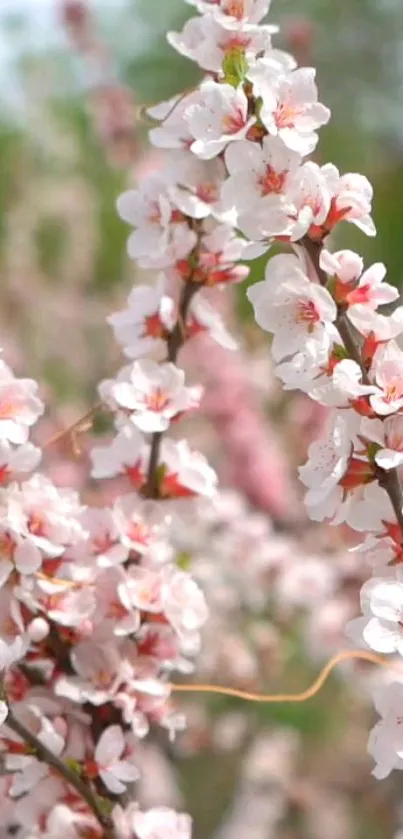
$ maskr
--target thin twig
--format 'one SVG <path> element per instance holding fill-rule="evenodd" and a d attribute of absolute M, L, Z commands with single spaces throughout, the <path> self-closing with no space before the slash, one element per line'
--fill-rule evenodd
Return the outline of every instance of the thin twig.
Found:
<path fill-rule="evenodd" d="M 66 437 L 80 431 L 83 424 L 92 419 L 96 412 L 104 408 L 104 403 L 100 401 L 96 403 L 96 404 L 77 420 L 76 420 L 69 426 L 49 439 L 43 446 L 43 451 L 58 443 Z"/>
<path fill-rule="evenodd" d="M 63 777 L 65 781 L 73 787 L 82 799 L 86 802 L 104 831 L 104 835 L 105 839 L 114 839 L 114 831 L 112 822 L 109 816 L 105 814 L 98 798 L 87 784 L 65 763 L 61 760 L 45 745 L 22 723 L 16 717 L 9 706 L 6 725 L 26 743 L 30 746 L 37 758 L 53 768 Z M 5 691 L 0 691 L 3 695 Z"/>
<path fill-rule="evenodd" d="M 177 321 L 174 328 L 167 339 L 167 362 L 176 363 L 179 352 L 186 340 L 185 328 L 186 320 L 190 304 L 193 297 L 200 287 L 197 283 L 193 282 L 191 276 L 183 286 L 181 294 Z M 150 456 L 148 468 L 148 473 L 146 493 L 149 498 L 158 498 L 159 491 L 158 480 L 158 468 L 161 446 L 163 438 L 163 432 L 156 432 L 152 438 Z"/>

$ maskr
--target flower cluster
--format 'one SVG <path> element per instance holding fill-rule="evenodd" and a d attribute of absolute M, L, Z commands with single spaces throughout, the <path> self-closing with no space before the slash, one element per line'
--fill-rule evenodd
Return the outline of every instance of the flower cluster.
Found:
<path fill-rule="evenodd" d="M 178 359 L 181 348 L 202 333 L 229 350 L 237 346 L 211 302 L 210 287 L 221 289 L 245 279 L 250 269 L 239 263 L 265 253 L 273 242 L 286 243 L 292 252 L 278 254 L 269 261 L 264 280 L 248 289 L 258 325 L 273 334 L 272 350 L 276 373 L 288 390 L 297 387 L 331 411 L 323 437 L 311 446 L 308 463 L 300 469 L 309 516 L 369 533 L 357 552 L 363 551 L 377 574 L 362 591 L 363 618 L 349 627 L 353 638 L 377 651 L 402 655 L 403 579 L 400 574 L 403 537 L 403 512 L 398 470 L 403 460 L 403 354 L 396 340 L 403 331 L 403 307 L 386 316 L 378 308 L 397 299 L 381 264 L 364 269 L 361 258 L 351 251 L 329 252 L 327 237 L 342 221 L 351 222 L 368 235 L 376 233 L 371 216 L 372 189 L 366 178 L 308 160 L 331 113 L 318 99 L 313 68 L 298 69 L 292 57 L 272 47 L 273 26 L 263 23 L 270 0 L 187 0 L 201 14 L 168 38 L 175 48 L 198 63 L 206 75 L 196 90 L 149 110 L 157 124 L 150 133 L 151 142 L 164 152 L 164 166 L 118 198 L 118 215 L 132 227 L 127 253 L 140 267 L 159 272 L 154 284 L 135 285 L 124 309 L 108 318 L 127 362 L 114 378 L 100 382 L 99 395 L 114 418 L 113 439 L 92 449 L 92 479 L 122 479 L 127 491 L 102 508 L 85 506 L 75 491 L 57 488 L 47 476 L 34 471 L 42 454 L 28 439 L 28 431 L 44 410 L 34 381 L 16 379 L 5 364 L 0 365 L 0 670 L 0 748 L 4 771 L 1 781 L 5 823 L 12 825 L 20 839 L 88 836 L 107 839 L 188 839 L 190 817 L 159 807 L 145 813 L 131 800 L 138 773 L 135 744 L 157 723 L 174 735 L 185 723 L 170 703 L 168 678 L 171 671 L 190 672 L 208 610 L 203 593 L 174 544 L 182 514 L 216 495 L 217 477 L 207 460 L 183 438 L 164 434 L 201 403 L 202 387 L 188 381 Z M 403 763 L 400 735 L 401 682 L 384 684 L 377 706 L 382 718 L 369 739 L 380 778 Z M 314 560 L 299 576 L 291 562 L 295 588 L 292 599 L 299 607 L 302 590 L 322 596 L 333 587 L 333 576 Z M 284 559 L 279 540 L 270 556 L 257 557 L 267 569 Z M 277 584 L 289 587 L 285 566 Z M 233 528 L 238 542 L 243 531 Z"/>
<path fill-rule="evenodd" d="M 377 576 L 362 589 L 363 618 L 349 630 L 355 641 L 378 652 L 402 654 L 403 588 L 400 572 L 403 537 L 402 496 L 398 470 L 403 461 L 403 354 L 398 342 L 403 329 L 403 306 L 386 315 L 381 307 L 397 300 L 399 292 L 385 281 L 386 269 L 381 263 L 366 267 L 358 254 L 348 250 L 331 253 L 327 237 L 343 222 L 350 222 L 370 237 L 376 233 L 371 215 L 372 187 L 364 175 L 353 173 L 341 174 L 333 164 L 320 165 L 308 158 L 318 143 L 318 130 L 329 120 L 330 112 L 319 100 L 313 68 L 297 68 L 291 57 L 271 47 L 272 28 L 261 23 L 270 5 L 266 1 L 193 2 L 202 16 L 186 25 L 182 33 L 170 35 L 170 42 L 183 54 L 193 58 L 208 75 L 197 90 L 172 105 L 155 136 L 174 155 L 180 147 L 184 157 L 194 156 L 208 165 L 223 163 L 226 172 L 218 197 L 215 189 L 214 216 L 244 235 L 244 255 L 268 249 L 275 242 L 288 244 L 289 252 L 281 252 L 268 261 L 264 280 L 247 289 L 258 325 L 273 335 L 272 348 L 275 371 L 286 389 L 298 388 L 331 411 L 322 437 L 310 447 L 308 463 L 300 468 L 300 476 L 307 489 L 306 506 L 311 519 L 346 525 L 367 535 L 362 548 Z M 382 719 L 371 736 L 369 747 L 377 762 L 377 775 L 384 776 L 403 759 L 397 732 L 400 724 L 399 685 L 386 686 L 379 707 Z"/>

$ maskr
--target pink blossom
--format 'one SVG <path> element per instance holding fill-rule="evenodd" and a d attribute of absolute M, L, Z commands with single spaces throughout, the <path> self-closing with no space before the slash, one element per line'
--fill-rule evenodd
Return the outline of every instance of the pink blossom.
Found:
<path fill-rule="evenodd" d="M 186 122 L 194 140 L 191 146 L 191 150 L 194 154 L 202 159 L 207 160 L 217 156 L 226 147 L 228 143 L 244 139 L 256 118 L 248 118 L 248 101 L 242 87 L 235 89 L 229 84 L 218 84 L 209 80 L 202 83 L 199 89 L 199 97 L 198 102 L 189 106 L 184 115 Z"/>
<path fill-rule="evenodd" d="M 130 761 L 121 758 L 126 749 L 126 741 L 122 729 L 119 725 L 113 725 L 104 730 L 97 744 L 94 756 L 98 771 L 99 776 L 107 788 L 109 790 L 116 795 L 120 795 L 126 791 L 127 784 L 135 781 L 138 777 L 139 773 L 135 766 Z"/>
<path fill-rule="evenodd" d="M 136 358 L 145 355 L 151 351 L 164 347 L 164 337 L 172 328 L 174 324 L 174 302 L 170 297 L 164 294 L 165 279 L 161 274 L 155 286 L 134 286 L 128 298 L 128 308 L 106 318 L 113 328 L 116 340 L 122 347 L 124 353 L 130 358 Z"/>

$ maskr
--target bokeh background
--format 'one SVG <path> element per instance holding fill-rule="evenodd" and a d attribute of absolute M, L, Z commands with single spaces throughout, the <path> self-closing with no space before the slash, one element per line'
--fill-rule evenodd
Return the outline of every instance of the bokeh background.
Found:
<path fill-rule="evenodd" d="M 39 379 L 49 407 L 42 436 L 57 432 L 95 403 L 97 382 L 113 373 L 122 361 L 105 321 L 106 314 L 122 307 L 132 284 L 144 280 L 125 256 L 126 230 L 114 211 L 117 194 L 160 161 L 147 147 L 147 129 L 141 108 L 196 84 L 199 72 L 167 47 L 165 31 L 179 29 L 192 9 L 181 0 L 73 0 L 0 0 L 0 344 L 17 373 Z M 203 419 L 194 420 L 187 431 L 218 467 L 224 489 L 217 511 L 204 509 L 176 534 L 179 563 L 191 566 L 205 588 L 212 614 L 197 671 L 198 677 L 240 686 L 293 691 L 309 683 L 325 659 L 344 645 L 343 627 L 358 611 L 359 588 L 369 571 L 358 555 L 348 554 L 349 532 L 310 527 L 304 517 L 295 471 L 326 418 L 323 411 L 300 397 L 281 394 L 271 373 L 266 338 L 254 328 L 243 284 L 228 293 L 225 314 L 242 343 L 237 355 L 205 345 L 203 354 L 189 348 L 184 359 L 192 375 L 206 383 Z M 384 839 L 397 839 L 403 824 L 402 781 L 398 773 L 382 784 L 373 780 L 366 750 L 367 734 L 374 720 L 369 690 L 380 676 L 369 669 L 351 666 L 334 677 L 317 698 L 302 706 L 246 706 L 231 700 L 195 698 L 187 703 L 188 729 L 173 746 L 154 733 L 142 755 L 143 777 L 138 796 L 148 804 L 170 803 L 188 810 L 195 819 L 195 839 Z M 295 54 L 301 64 L 317 66 L 321 100 L 333 108 L 333 121 L 322 132 L 317 161 L 333 161 L 343 171 L 362 171 L 374 183 L 377 240 L 367 240 L 354 228 L 344 226 L 337 245 L 356 248 L 370 261 L 386 261 L 389 281 L 400 287 L 403 281 L 402 224 L 403 170 L 403 4 L 398 0 L 273 0 L 271 20 L 282 24 L 277 43 Z M 72 481 L 94 500 L 97 489 L 87 480 L 86 442 L 80 455 L 63 447 L 49 454 L 49 466 L 58 482 Z M 253 266 L 249 283 L 261 278 L 265 261 L 259 260 Z M 107 435 L 108 423 L 100 418 L 93 432 Z"/>

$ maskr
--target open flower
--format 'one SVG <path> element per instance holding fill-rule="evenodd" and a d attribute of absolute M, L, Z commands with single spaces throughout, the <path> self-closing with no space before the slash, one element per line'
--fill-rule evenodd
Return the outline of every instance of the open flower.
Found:
<path fill-rule="evenodd" d="M 174 301 L 164 293 L 165 281 L 164 275 L 160 275 L 156 284 L 151 286 L 140 285 L 133 288 L 129 296 L 127 309 L 109 316 L 107 320 L 114 330 L 115 337 L 128 358 L 138 358 L 156 349 L 165 348 L 165 339 L 174 325 Z"/>
<path fill-rule="evenodd" d="M 259 92 L 263 100 L 260 118 L 270 135 L 278 136 L 288 148 L 303 155 L 310 154 L 314 149 L 318 141 L 317 129 L 328 122 L 330 117 L 330 110 L 319 102 L 315 79 L 316 71 L 312 68 L 301 68 L 294 70 L 287 74 L 268 72 L 263 57 L 248 73 L 248 77 L 254 85 L 258 85 Z"/>
<path fill-rule="evenodd" d="M 104 730 L 98 742 L 95 751 L 94 758 L 95 768 L 97 773 L 107 788 L 115 795 L 119 795 L 125 792 L 128 784 L 134 782 L 139 776 L 138 770 L 128 759 L 121 759 L 127 748 L 125 738 L 122 729 L 119 725 L 112 725 Z"/>
<path fill-rule="evenodd" d="M 38 395 L 38 386 L 35 381 L 28 379 L 17 379 L 5 362 L 0 360 L 0 440 L 7 440 L 13 443 L 20 444 L 27 441 L 30 428 L 44 412 L 44 406 Z"/>
<path fill-rule="evenodd" d="M 151 360 L 145 359 L 136 362 L 126 371 L 123 377 L 110 383 L 109 391 L 118 408 L 122 408 L 128 415 L 132 423 L 145 433 L 153 433 L 166 430 L 169 426 L 171 421 L 179 415 L 196 407 L 200 401 L 203 390 L 199 387 L 185 387 L 185 372 L 172 363 L 158 364 Z"/>
<path fill-rule="evenodd" d="M 329 346 L 330 340 L 336 333 L 332 326 L 337 316 L 337 310 L 334 301 L 327 290 L 312 283 L 304 273 L 297 257 L 289 255 L 277 255 L 271 259 L 266 274 L 266 279 L 249 287 L 247 294 L 254 308 L 255 318 L 261 327 L 273 333 L 272 352 L 275 360 L 280 360 L 303 348 L 307 338 L 315 339 L 319 343 Z"/>
<path fill-rule="evenodd" d="M 242 87 L 235 89 L 230 84 L 220 84 L 207 80 L 200 86 L 198 103 L 191 105 L 186 111 L 184 117 L 194 140 L 190 150 L 197 156 L 206 160 L 216 157 L 228 144 L 245 138 L 249 130 L 255 121 L 255 117 L 248 117 L 248 101 Z"/>

